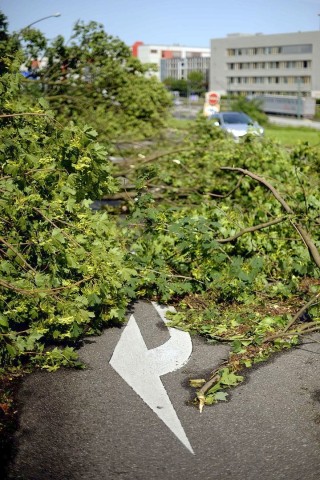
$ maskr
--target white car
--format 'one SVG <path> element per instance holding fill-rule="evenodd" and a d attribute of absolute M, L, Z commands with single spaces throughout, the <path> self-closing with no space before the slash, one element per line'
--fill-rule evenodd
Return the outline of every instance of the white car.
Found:
<path fill-rule="evenodd" d="M 213 114 L 210 118 L 214 123 L 215 125 L 219 126 L 224 130 L 233 136 L 235 141 L 239 141 L 240 137 L 243 137 L 248 134 L 252 134 L 258 136 L 264 135 L 264 129 L 256 121 L 252 120 L 249 116 L 242 112 L 228 111 Z"/>

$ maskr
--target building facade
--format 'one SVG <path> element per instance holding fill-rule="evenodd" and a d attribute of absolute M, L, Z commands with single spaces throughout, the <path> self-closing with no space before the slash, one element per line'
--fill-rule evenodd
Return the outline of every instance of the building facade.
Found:
<path fill-rule="evenodd" d="M 161 59 L 160 64 L 160 80 L 162 81 L 168 78 L 172 78 L 176 80 L 187 79 L 189 73 L 194 71 L 201 72 L 204 76 L 207 84 L 209 79 L 210 61 L 210 57 L 195 57 L 177 58 L 165 59 Z"/>
<path fill-rule="evenodd" d="M 207 75 L 209 70 L 210 60 L 210 48 L 193 47 L 189 47 L 178 45 L 169 46 L 159 45 L 144 45 L 143 42 L 136 42 L 132 48 L 132 54 L 136 57 L 143 63 L 149 63 L 153 64 L 157 67 L 157 71 L 150 74 L 156 75 L 161 81 L 168 77 L 172 77 L 176 79 L 186 79 L 189 72 L 192 71 L 200 71 Z"/>
<path fill-rule="evenodd" d="M 216 91 L 222 95 L 231 94 L 257 95 L 262 94 L 285 95 L 297 95 L 316 98 L 320 98 L 320 31 L 265 35 L 260 34 L 250 35 L 232 34 L 225 38 L 211 39 L 210 84 L 210 90 Z"/>

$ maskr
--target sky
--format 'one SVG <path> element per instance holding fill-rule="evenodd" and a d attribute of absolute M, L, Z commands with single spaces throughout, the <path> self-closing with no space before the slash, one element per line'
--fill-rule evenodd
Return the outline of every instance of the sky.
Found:
<path fill-rule="evenodd" d="M 210 38 L 221 38 L 233 33 L 256 34 L 289 33 L 301 31 L 311 31 L 320 30 L 320 0 L 162 0 L 0 0 L 0 10 L 7 16 L 10 32 L 19 30 L 44 17 L 57 13 L 62 16 L 48 18 L 37 23 L 33 28 L 39 28 L 50 40 L 61 34 L 67 41 L 70 37 L 74 23 L 80 19 L 86 23 L 93 20 L 103 24 L 107 33 L 119 38 L 130 46 L 137 40 L 149 45 L 180 45 L 200 47 L 210 47 Z"/>

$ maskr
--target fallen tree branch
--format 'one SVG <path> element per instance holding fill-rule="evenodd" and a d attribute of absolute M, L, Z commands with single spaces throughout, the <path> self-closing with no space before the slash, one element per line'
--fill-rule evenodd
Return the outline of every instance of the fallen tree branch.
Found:
<path fill-rule="evenodd" d="M 287 213 L 294 215 L 294 211 L 290 207 L 271 184 L 261 177 L 249 171 L 242 168 L 226 167 L 221 167 L 222 170 L 234 171 L 239 172 L 252 178 L 256 180 L 270 190 L 273 195 L 283 207 Z M 309 234 L 304 228 L 301 224 L 291 221 L 292 224 L 297 231 L 309 250 L 310 255 L 318 267 L 320 268 L 320 254 L 317 248 L 311 238 Z"/>
<path fill-rule="evenodd" d="M 200 413 L 201 413 L 205 404 L 206 396 L 207 393 L 213 385 L 214 386 L 220 379 L 219 371 L 224 367 L 228 365 L 228 362 L 223 362 L 218 368 L 213 371 L 209 380 L 197 391 L 196 396 L 197 401 L 198 399 Z M 288 332 L 284 331 L 265 338 L 262 343 L 265 344 L 271 342 L 277 338 L 288 337 L 316 332 L 320 330 L 320 323 L 312 322 L 307 325 L 305 329 L 295 330 L 297 331 Z"/>
<path fill-rule="evenodd" d="M 220 380 L 220 376 L 218 373 L 222 366 L 219 367 L 219 368 L 214 371 L 211 378 L 198 390 L 197 394 L 197 398 L 199 402 L 199 408 L 201 414 L 205 403 L 205 395 L 207 392 L 214 384 Z"/>
<path fill-rule="evenodd" d="M 320 322 L 310 322 L 294 330 L 289 331 L 290 328 L 309 307 L 319 302 L 320 291 L 315 296 L 308 301 L 294 316 L 282 331 L 262 339 L 262 343 L 266 345 L 270 342 L 272 342 L 278 338 L 289 337 L 307 334 L 320 331 Z M 281 196 L 277 190 L 268 182 L 261 177 L 247 170 L 241 168 L 221 167 L 222 170 L 234 171 L 250 177 L 257 181 L 269 189 L 278 202 L 279 202 L 287 213 L 294 216 L 294 212 Z M 301 224 L 295 222 L 289 218 L 291 224 L 297 231 L 300 237 L 308 249 L 311 257 L 317 266 L 320 268 L 320 254 L 317 248 L 313 242 L 309 234 Z M 210 378 L 197 392 L 197 399 L 199 403 L 200 414 L 205 404 L 206 395 L 210 388 L 220 380 L 219 370 L 229 362 L 225 362 L 213 372 Z M 284 221 L 286 217 L 273 220 L 269 222 L 244 229 L 233 236 L 225 239 L 218 239 L 218 243 L 226 243 L 231 241 L 246 233 L 252 232 Z"/>
<path fill-rule="evenodd" d="M 233 236 L 222 239 L 216 239 L 217 242 L 222 244 L 223 243 L 227 243 L 232 241 L 236 239 L 244 234 L 252 232 L 266 228 L 272 225 L 274 225 L 280 223 L 285 220 L 286 220 L 286 217 L 282 217 L 277 219 L 250 227 L 244 229 Z"/>
<path fill-rule="evenodd" d="M 54 294 L 57 292 L 66 290 L 72 288 L 81 284 L 93 278 L 91 275 L 90 277 L 86 277 L 82 279 L 81 280 L 68 285 L 62 287 L 58 287 L 47 289 L 40 289 L 42 288 L 35 289 L 29 290 L 31 289 L 24 289 L 16 286 L 5 281 L 0 279 L 0 286 L 4 286 L 3 287 L 14 291 L 20 294 L 27 295 L 36 295 L 40 293 L 43 293 Z"/>

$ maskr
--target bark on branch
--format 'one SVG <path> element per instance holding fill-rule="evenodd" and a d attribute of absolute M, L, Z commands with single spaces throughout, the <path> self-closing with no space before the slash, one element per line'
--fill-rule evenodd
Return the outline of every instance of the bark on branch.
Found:
<path fill-rule="evenodd" d="M 10 283 L 0 279 L 0 286 L 4 287 L 5 288 L 16 292 L 17 293 L 24 295 L 37 295 L 42 293 L 53 294 L 69 289 L 70 289 L 83 283 L 93 278 L 93 276 L 89 276 L 71 284 L 61 287 L 49 288 L 45 289 L 41 288 L 31 289 L 24 289 L 16 286 Z"/>
<path fill-rule="evenodd" d="M 282 218 L 275 219 L 268 222 L 267 222 L 250 227 L 244 229 L 233 236 L 222 239 L 216 239 L 217 242 L 221 244 L 230 242 L 236 239 L 244 234 L 249 233 L 266 228 L 272 225 L 274 225 L 280 223 L 285 220 L 286 220 L 286 217 L 280 217 Z"/>
<path fill-rule="evenodd" d="M 25 113 L 6 114 L 0 114 L 0 118 L 16 117 L 21 116 L 47 116 L 47 114 L 46 113 L 28 112 L 23 112 Z"/>

